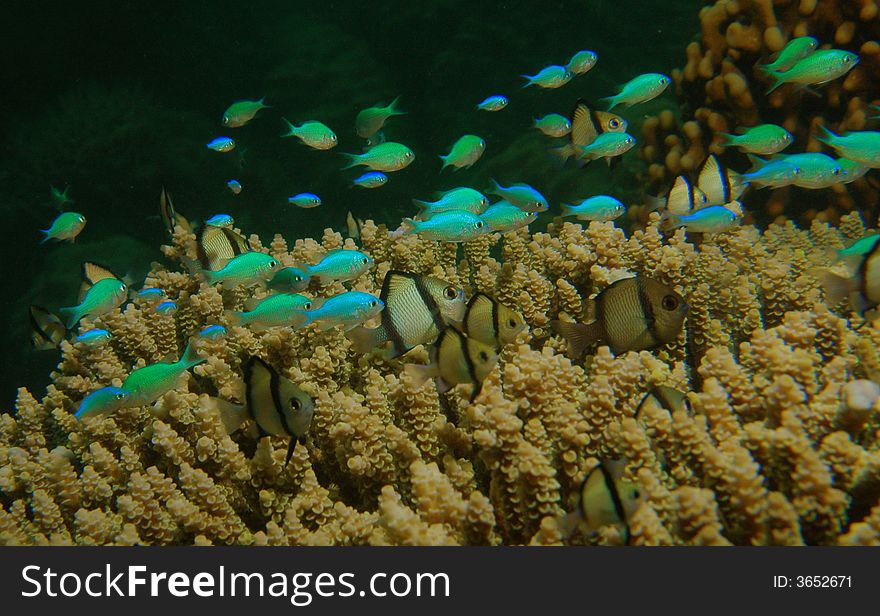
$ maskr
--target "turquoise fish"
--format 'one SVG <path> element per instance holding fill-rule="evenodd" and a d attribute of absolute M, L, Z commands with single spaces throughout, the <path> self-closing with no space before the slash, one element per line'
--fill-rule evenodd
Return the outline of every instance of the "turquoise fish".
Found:
<path fill-rule="evenodd" d="M 40 243 L 44 243 L 49 240 L 74 242 L 76 237 L 80 234 L 87 222 L 85 217 L 81 214 L 74 212 L 66 212 L 59 215 L 53 222 L 48 229 L 40 230 L 45 236 Z"/>
<path fill-rule="evenodd" d="M 76 306 L 60 308 L 58 313 L 69 331 L 85 316 L 97 317 L 108 313 L 125 302 L 127 298 L 127 291 L 125 283 L 115 278 L 105 278 L 98 281 L 87 290 L 81 302 Z"/>
<path fill-rule="evenodd" d="M 449 211 L 436 213 L 425 221 L 415 221 L 409 218 L 403 218 L 403 234 L 417 234 L 426 239 L 445 242 L 467 242 L 489 231 L 488 226 L 479 216 L 466 211 Z"/>
<path fill-rule="evenodd" d="M 535 221 L 538 215 L 537 211 L 532 211 L 524 210 L 514 204 L 504 201 L 500 201 L 493 204 L 479 216 L 488 226 L 490 232 L 498 232 L 505 233 L 513 231 L 528 225 Z"/>
<path fill-rule="evenodd" d="M 574 205 L 566 204 L 561 204 L 562 212 L 561 216 L 565 217 L 573 216 L 582 221 L 610 221 L 618 218 L 626 212 L 626 208 L 620 201 L 613 197 L 606 195 L 598 195 L 583 200 L 579 203 Z"/>
<path fill-rule="evenodd" d="M 736 147 L 745 152 L 761 155 L 771 155 L 779 152 L 789 146 L 793 142 L 793 137 L 788 131 L 781 127 L 773 124 L 764 124 L 746 129 L 740 134 L 736 135 L 725 133 L 719 133 L 722 138 L 721 146 L 726 147 Z"/>
<path fill-rule="evenodd" d="M 224 312 L 230 324 L 251 328 L 255 331 L 262 331 L 269 328 L 282 326 L 299 329 L 307 323 L 305 312 L 313 307 L 312 300 L 305 296 L 293 293 L 289 294 L 284 294 L 271 295 L 259 301 L 249 300 L 245 305 L 247 312 L 228 311 Z"/>
<path fill-rule="evenodd" d="M 486 143 L 483 139 L 475 135 L 468 134 L 461 137 L 455 142 L 447 155 L 441 155 L 440 157 L 443 163 L 441 171 L 448 166 L 452 166 L 457 169 L 470 167 L 478 161 L 485 151 Z"/>
<path fill-rule="evenodd" d="M 492 112 L 499 111 L 505 108 L 508 104 L 508 99 L 502 95 L 494 95 L 486 98 L 477 105 L 477 109 Z"/>
<path fill-rule="evenodd" d="M 330 150 L 338 144 L 338 139 L 334 132 L 328 127 L 322 123 L 317 121 L 309 121 L 305 122 L 300 126 L 296 126 L 287 120 L 282 118 L 288 129 L 286 133 L 282 134 L 282 138 L 291 137 L 296 137 L 303 143 L 311 148 L 321 150 Z"/>
<path fill-rule="evenodd" d="M 818 42 L 814 37 L 806 36 L 795 38 L 789 41 L 779 53 L 774 61 L 759 67 L 766 72 L 776 72 L 788 70 L 798 61 L 813 53 L 818 47 Z"/>
<path fill-rule="evenodd" d="M 621 104 L 630 106 L 652 100 L 664 92 L 671 82 L 670 78 L 664 75 L 655 73 L 647 73 L 634 78 L 622 86 L 617 95 L 600 99 L 610 103 L 608 111 Z"/>
<path fill-rule="evenodd" d="M 786 83 L 796 83 L 796 90 L 805 88 L 811 85 L 820 85 L 841 77 L 852 69 L 859 61 L 859 56 L 851 52 L 833 49 L 818 50 L 796 62 L 792 67 L 784 71 L 772 71 L 767 73 L 773 83 L 765 93 L 769 94 Z"/>
<path fill-rule="evenodd" d="M 344 331 L 348 331 L 379 315 L 384 308 L 384 303 L 378 298 L 370 294 L 356 291 L 349 291 L 324 299 L 315 300 L 312 308 L 305 311 L 305 324 L 319 322 L 322 332 L 342 324 Z"/>
<path fill-rule="evenodd" d="M 130 394 L 119 387 L 114 387 L 110 386 L 101 388 L 87 395 L 81 402 L 75 414 L 76 419 L 82 419 L 86 417 L 113 412 L 127 406 L 130 398 Z"/>
<path fill-rule="evenodd" d="M 549 209 L 549 204 L 546 198 L 530 185 L 523 183 L 517 183 L 513 184 L 508 187 L 504 187 L 492 178 L 490 178 L 491 186 L 486 190 L 487 194 L 492 194 L 496 195 L 527 212 L 542 212 Z"/>
<path fill-rule="evenodd" d="M 542 69 L 535 75 L 520 75 L 528 81 L 523 87 L 528 87 L 532 85 L 536 85 L 542 88 L 552 89 L 561 87 L 567 83 L 572 79 L 573 75 L 572 71 L 563 66 L 555 65 L 551 65 Z"/>
<path fill-rule="evenodd" d="M 243 126 L 252 120 L 260 110 L 270 107 L 264 104 L 265 98 L 262 98 L 257 101 L 243 100 L 233 103 L 224 113 L 222 119 L 222 125 L 229 127 L 239 127 Z"/>
<path fill-rule="evenodd" d="M 383 142 L 371 148 L 362 154 L 345 154 L 349 159 L 349 163 L 343 169 L 361 165 L 365 166 L 375 171 L 389 172 L 398 171 L 410 165 L 415 159 L 415 153 L 405 145 L 394 142 Z"/>
<path fill-rule="evenodd" d="M 400 97 L 399 96 L 386 106 L 377 105 L 360 111 L 356 117 L 355 121 L 356 131 L 359 137 L 368 139 L 381 130 L 387 120 L 391 117 L 406 114 L 397 109 L 396 105 Z"/>
<path fill-rule="evenodd" d="M 820 134 L 817 139 L 835 149 L 839 155 L 854 162 L 873 168 L 880 168 L 880 132 L 874 131 L 852 131 L 839 136 L 824 126 L 820 126 Z"/>
<path fill-rule="evenodd" d="M 316 265 L 299 264 L 299 268 L 311 278 L 317 279 L 322 284 L 328 284 L 334 281 L 346 282 L 357 279 L 374 265 L 373 259 L 365 253 L 355 250 L 343 249 L 329 251 Z"/>

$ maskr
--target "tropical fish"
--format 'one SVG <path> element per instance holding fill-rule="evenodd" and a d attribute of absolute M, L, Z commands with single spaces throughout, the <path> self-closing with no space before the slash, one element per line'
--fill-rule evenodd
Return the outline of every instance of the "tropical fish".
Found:
<path fill-rule="evenodd" d="M 440 156 L 443 161 L 441 171 L 448 166 L 452 166 L 456 168 L 469 168 L 482 156 L 486 148 L 486 144 L 484 140 L 477 136 L 468 134 L 459 138 L 453 145 L 448 155 Z"/>
<path fill-rule="evenodd" d="M 143 288 L 135 294 L 136 298 L 148 303 L 154 303 L 163 300 L 165 297 L 165 293 L 163 289 L 159 288 Z"/>
<path fill-rule="evenodd" d="M 514 341 L 521 331 L 526 328 L 525 320 L 520 313 L 482 293 L 478 292 L 472 296 L 467 305 L 462 323 L 462 331 L 469 339 L 478 341 L 494 347 L 502 347 Z"/>
<path fill-rule="evenodd" d="M 644 420 L 644 413 L 650 410 L 655 411 L 664 410 L 669 416 L 678 411 L 685 411 L 688 415 L 692 414 L 686 394 L 667 386 L 656 386 L 644 395 L 637 408 L 636 415 L 637 420 Z"/>
<path fill-rule="evenodd" d="M 515 205 L 506 201 L 500 201 L 492 205 L 479 216 L 487 226 L 488 225 L 489 232 L 496 232 L 505 233 L 513 231 L 528 225 L 536 220 L 538 213 L 534 211 L 526 211 Z"/>
<path fill-rule="evenodd" d="M 174 232 L 176 226 L 180 226 L 184 231 L 188 233 L 192 231 L 192 227 L 187 219 L 176 211 L 173 204 L 170 194 L 163 185 L 160 195 L 160 214 L 168 234 L 173 236 Z"/>
<path fill-rule="evenodd" d="M 226 328 L 221 325 L 215 324 L 203 328 L 198 334 L 198 338 L 204 340 L 215 341 L 220 340 L 225 338 L 227 334 Z"/>
<path fill-rule="evenodd" d="M 859 246 L 859 251 L 850 256 L 850 265 L 854 266 L 854 272 L 851 276 L 845 277 L 820 268 L 811 271 L 823 287 L 828 304 L 834 306 L 847 299 L 852 310 L 861 316 L 880 305 L 880 242 L 874 241 L 869 250 L 864 244 Z"/>
<path fill-rule="evenodd" d="M 815 38 L 808 36 L 794 38 L 789 41 L 777 55 L 774 61 L 759 67 L 766 72 L 776 72 L 788 70 L 798 61 L 813 53 L 818 47 L 818 42 Z"/>
<path fill-rule="evenodd" d="M 380 187 L 386 184 L 388 180 L 388 176 L 381 172 L 376 171 L 372 171 L 363 174 L 353 181 L 353 185 L 365 188 L 375 188 Z"/>
<path fill-rule="evenodd" d="M 248 300 L 245 304 L 247 312 L 225 311 L 225 315 L 231 324 L 246 327 L 250 327 L 255 331 L 261 331 L 273 327 L 291 327 L 296 330 L 304 327 L 308 322 L 305 312 L 313 307 L 312 300 L 305 296 L 293 293 L 289 294 L 283 294 L 271 295 L 261 300 Z"/>
<path fill-rule="evenodd" d="M 416 221 L 410 218 L 403 218 L 403 234 L 417 234 L 426 239 L 447 242 L 464 242 L 469 241 L 489 231 L 486 224 L 479 216 L 466 211 L 456 211 L 438 212 L 425 221 Z"/>
<path fill-rule="evenodd" d="M 304 209 L 307 209 L 317 207 L 322 203 L 321 199 L 316 194 L 308 192 L 303 192 L 290 197 L 288 197 L 288 203 Z"/>
<path fill-rule="evenodd" d="M 445 393 L 457 385 L 469 384 L 473 386 L 470 398 L 471 404 L 479 396 L 483 382 L 498 362 L 499 356 L 495 348 L 477 340 L 469 338 L 452 326 L 442 332 L 430 351 L 430 363 L 426 365 L 406 364 L 404 369 L 413 379 L 416 385 L 420 386 L 430 378 L 435 378 L 438 393 Z"/>
<path fill-rule="evenodd" d="M 298 292 L 304 290 L 309 286 L 310 278 L 309 274 L 303 269 L 296 267 L 284 267 L 278 271 L 272 279 L 268 283 L 269 288 L 276 291 L 285 293 Z"/>
<path fill-rule="evenodd" d="M 842 76 L 851 70 L 859 61 L 859 56 L 851 52 L 833 49 L 818 50 L 797 61 L 791 68 L 783 71 L 771 71 L 766 73 L 773 83 L 766 93 L 770 93 L 786 83 L 796 83 L 796 90 L 813 85 L 821 85 Z"/>
<path fill-rule="evenodd" d="M 716 156 L 713 154 L 708 156 L 701 166 L 697 182 L 698 188 L 706 198 L 704 204 L 699 204 L 698 208 L 704 205 L 723 205 L 738 199 L 749 185 L 744 176 L 721 165 Z M 679 213 L 677 210 L 672 213 Z"/>
<path fill-rule="evenodd" d="M 237 195 L 241 193 L 242 189 L 241 183 L 234 179 L 232 179 L 227 182 L 228 187 L 232 193 Z"/>
<path fill-rule="evenodd" d="M 566 66 L 569 71 L 575 75 L 584 74 L 593 68 L 597 62 L 598 58 L 597 54 L 595 52 L 587 50 L 582 50 L 574 54 Z"/>
<path fill-rule="evenodd" d="M 588 533 L 593 534 L 604 526 L 613 525 L 623 534 L 626 545 L 630 540 L 630 531 L 629 522 L 644 500 L 644 495 L 638 484 L 623 479 L 625 462 L 621 461 L 604 461 L 590 471 L 579 489 L 578 509 L 563 518 L 558 525 L 564 537 L 568 537 L 580 526 L 584 527 Z"/>
<path fill-rule="evenodd" d="M 782 160 L 799 169 L 792 184 L 803 188 L 814 189 L 826 188 L 845 181 L 845 172 L 833 157 L 817 152 L 809 152 L 800 154 L 778 155 L 772 160 Z"/>
<path fill-rule="evenodd" d="M 305 444 L 305 439 L 313 417 L 315 405 L 310 396 L 294 383 L 281 375 L 273 368 L 259 357 L 251 356 L 244 365 L 245 398 L 247 402 L 243 405 L 236 405 L 220 399 L 213 399 L 225 429 L 230 433 L 236 432 L 248 418 L 255 420 L 260 436 L 273 436 L 290 439 L 284 465 L 288 465 L 298 443 Z"/>
<path fill-rule="evenodd" d="M 618 200 L 613 197 L 606 195 L 599 195 L 585 199 L 574 205 L 561 203 L 562 217 L 573 216 L 582 221 L 609 221 L 617 219 L 626 212 L 625 206 Z"/>
<path fill-rule="evenodd" d="M 67 331 L 60 319 L 45 309 L 35 305 L 31 305 L 29 309 L 29 316 L 32 329 L 31 339 L 32 345 L 36 350 L 48 350 L 57 349 L 66 336 Z"/>
<path fill-rule="evenodd" d="M 848 132 L 843 135 L 837 135 L 824 126 L 819 126 L 820 134 L 817 139 L 835 149 L 840 156 L 871 168 L 880 168 L 880 132 L 874 131 L 858 131 Z"/>
<path fill-rule="evenodd" d="M 199 229 L 196 239 L 196 251 L 198 261 L 202 268 L 213 271 L 220 269 L 235 257 L 250 251 L 250 247 L 246 239 L 228 227 L 220 227 L 205 225 Z"/>
<path fill-rule="evenodd" d="M 349 291 L 325 299 L 315 300 L 312 307 L 304 313 L 306 324 L 317 322 L 320 326 L 320 330 L 325 331 L 341 324 L 346 332 L 361 325 L 366 321 L 379 315 L 385 304 L 379 299 L 370 294 L 356 291 Z"/>
<path fill-rule="evenodd" d="M 723 232 L 737 225 L 741 219 L 741 214 L 723 205 L 711 205 L 688 214 L 678 215 L 667 211 L 661 219 L 661 229 L 668 232 L 680 227 L 684 227 L 690 232 L 713 233 Z"/>
<path fill-rule="evenodd" d="M 800 171 L 799 167 L 783 159 L 779 159 L 768 161 L 761 159 L 757 156 L 749 155 L 749 158 L 753 165 L 752 171 L 742 175 L 749 184 L 753 184 L 759 187 L 771 187 L 775 188 L 793 184 L 798 178 Z"/>
<path fill-rule="evenodd" d="M 206 220 L 205 219 L 205 224 L 217 227 L 230 227 L 234 224 L 234 220 L 232 216 L 227 214 L 217 214 Z"/>
<path fill-rule="evenodd" d="M 639 275 L 634 277 L 618 280 L 596 296 L 596 320 L 589 324 L 555 321 L 551 321 L 551 328 L 568 341 L 571 354 L 576 357 L 580 357 L 588 345 L 594 342 L 603 342 L 609 345 L 613 353 L 620 354 L 629 351 L 649 350 L 663 344 L 667 344 L 677 340 L 689 308 L 682 297 L 671 288 L 650 277 Z"/>
<path fill-rule="evenodd" d="M 82 419 L 85 417 L 114 412 L 128 405 L 130 394 L 119 387 L 103 387 L 91 393 L 82 400 L 75 414 L 76 419 Z"/>
<path fill-rule="evenodd" d="M 610 102 L 609 111 L 616 106 L 621 104 L 629 106 L 649 101 L 663 93 L 671 82 L 670 78 L 664 75 L 655 73 L 647 73 L 636 77 L 620 87 L 618 94 L 601 100 Z"/>
<path fill-rule="evenodd" d="M 207 144 L 206 145 L 207 148 L 215 151 L 224 153 L 232 151 L 236 145 L 235 141 L 229 137 L 222 136 L 214 139 Z"/>
<path fill-rule="evenodd" d="M 345 154 L 349 159 L 349 163 L 343 169 L 361 165 L 365 166 L 375 171 L 389 172 L 398 171 L 410 165 L 415 160 L 415 155 L 411 149 L 402 144 L 394 142 L 384 142 L 373 147 L 362 154 Z"/>
<path fill-rule="evenodd" d="M 82 333 L 75 338 L 75 342 L 81 344 L 87 348 L 96 348 L 104 345 L 111 340 L 112 336 L 108 330 L 96 328 Z"/>
<path fill-rule="evenodd" d="M 579 159 L 587 161 L 591 161 L 600 158 L 611 158 L 622 155 L 636 145 L 636 140 L 630 135 L 626 133 L 616 133 L 609 132 L 600 134 L 591 144 L 580 147 Z"/>
<path fill-rule="evenodd" d="M 844 158 L 838 158 L 836 161 L 843 171 L 842 183 L 850 183 L 864 176 L 872 167 Z"/>
<path fill-rule="evenodd" d="M 127 289 L 124 282 L 116 278 L 104 278 L 92 284 L 87 284 L 87 290 L 78 305 L 59 309 L 59 314 L 67 329 L 73 329 L 80 320 L 86 316 L 97 317 L 108 313 L 125 302 L 127 298 Z"/>
<path fill-rule="evenodd" d="M 558 88 L 564 85 L 572 79 L 573 75 L 572 71 L 565 67 L 557 65 L 550 65 L 540 70 L 537 74 L 532 76 L 526 75 L 520 75 L 528 81 L 523 87 L 528 87 L 532 85 L 536 85 L 542 88 Z"/>
<path fill-rule="evenodd" d="M 357 279 L 374 265 L 373 259 L 365 253 L 355 250 L 343 249 L 329 251 L 316 265 L 299 264 L 299 268 L 306 273 L 308 277 L 316 279 L 322 284 L 328 284 L 334 281 L 346 282 Z"/>
<path fill-rule="evenodd" d="M 74 242 L 76 237 L 80 234 L 86 224 L 86 218 L 81 214 L 74 212 L 66 212 L 59 215 L 53 222 L 48 229 L 40 230 L 45 236 L 40 243 L 44 243 L 49 240 Z"/>
<path fill-rule="evenodd" d="M 477 105 L 477 109 L 492 112 L 499 111 L 505 108 L 508 104 L 508 100 L 505 96 L 499 95 L 494 95 L 488 97 Z"/>
<path fill-rule="evenodd" d="M 708 205 L 708 197 L 684 175 L 680 175 L 675 178 L 672 186 L 664 198 L 648 196 L 647 200 L 651 210 L 663 209 L 674 214 L 684 214 Z"/>
<path fill-rule="evenodd" d="M 875 232 L 859 239 L 854 242 L 847 247 L 838 251 L 838 255 L 845 257 L 852 255 L 865 255 L 871 252 L 875 247 L 878 241 L 880 241 L 880 233 Z"/>
<path fill-rule="evenodd" d="M 456 210 L 461 211 L 467 211 L 479 215 L 489 206 L 489 200 L 481 193 L 471 188 L 459 187 L 442 193 L 437 201 L 431 202 L 413 199 L 413 203 L 420 208 L 418 219 L 425 219 L 437 213 Z"/>
<path fill-rule="evenodd" d="M 359 112 L 355 120 L 356 131 L 359 137 L 367 139 L 381 130 L 387 120 L 391 117 L 406 114 L 396 109 L 396 105 L 400 97 L 398 96 L 389 105 L 384 107 L 379 105 L 365 109 Z"/>
<path fill-rule="evenodd" d="M 264 104 L 265 98 L 262 98 L 257 101 L 243 100 L 234 103 L 224 112 L 222 120 L 223 125 L 229 127 L 239 127 L 243 126 L 252 120 L 261 109 L 270 107 Z"/>
<path fill-rule="evenodd" d="M 542 212 L 549 209 L 549 204 L 546 198 L 534 188 L 527 184 L 523 183 L 515 183 L 508 187 L 504 187 L 492 178 L 490 178 L 491 186 L 486 190 L 487 194 L 493 194 L 498 196 L 512 204 L 527 212 Z"/>
<path fill-rule="evenodd" d="M 466 306 L 464 292 L 459 288 L 435 276 L 421 276 L 391 269 L 385 276 L 379 298 L 384 304 L 379 328 L 356 327 L 347 333 L 352 342 L 356 352 L 365 353 L 380 345 L 390 345 L 381 353 L 388 358 L 398 357 L 419 345 L 431 343 L 451 323 L 460 323 L 464 317 Z"/>
<path fill-rule="evenodd" d="M 168 316 L 172 315 L 176 313 L 178 309 L 176 302 L 171 300 L 167 300 L 160 303 L 155 307 L 155 312 L 159 314 Z"/>
<path fill-rule="evenodd" d="M 549 114 L 541 118 L 534 119 L 534 127 L 538 129 L 547 136 L 554 137 L 562 137 L 568 135 L 571 131 L 572 127 L 569 119 L 559 114 Z"/>
<path fill-rule="evenodd" d="M 136 369 L 123 381 L 122 390 L 129 394 L 123 405 L 129 407 L 145 406 L 151 404 L 168 392 L 175 388 L 180 376 L 189 369 L 207 360 L 197 354 L 197 345 L 191 340 L 187 345 L 179 360 L 172 362 L 160 362 Z"/>
<path fill-rule="evenodd" d="M 50 196 L 56 204 L 58 206 L 64 207 L 75 202 L 68 194 L 70 187 L 66 186 L 63 191 L 61 191 L 50 184 Z"/>
<path fill-rule="evenodd" d="M 745 129 L 738 135 L 734 135 L 726 133 L 718 133 L 722 137 L 721 146 L 726 147 L 737 147 L 740 151 L 761 155 L 770 155 L 780 152 L 793 142 L 793 136 L 788 131 L 781 127 L 773 124 L 762 124 L 757 126 Z"/>
<path fill-rule="evenodd" d="M 571 116 L 571 122 L 570 143 L 562 147 L 551 150 L 555 155 L 559 156 L 564 163 L 569 157 L 578 155 L 583 147 L 591 144 L 601 133 L 624 133 L 628 126 L 628 122 L 619 116 L 606 111 L 595 111 L 584 99 L 579 99 L 576 104 Z"/>
<path fill-rule="evenodd" d="M 295 137 L 299 139 L 306 145 L 315 149 L 322 150 L 330 150 L 338 144 L 338 139 L 334 132 L 328 127 L 322 123 L 317 121 L 309 121 L 305 122 L 300 126 L 295 126 L 286 119 L 282 118 L 287 127 L 288 132 L 281 135 L 282 138 L 291 137 Z"/>
<path fill-rule="evenodd" d="M 235 286 L 252 284 L 257 282 L 270 280 L 279 268 L 279 262 L 271 256 L 260 252 L 246 252 L 236 256 L 230 260 L 220 269 L 215 271 L 204 269 L 200 270 L 200 274 L 209 285 L 221 284 Z"/>

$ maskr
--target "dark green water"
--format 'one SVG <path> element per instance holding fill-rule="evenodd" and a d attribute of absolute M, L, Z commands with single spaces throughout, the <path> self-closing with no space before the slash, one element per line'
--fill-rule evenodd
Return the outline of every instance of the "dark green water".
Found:
<path fill-rule="evenodd" d="M 27 306 L 33 302 L 51 309 L 75 303 L 81 260 L 95 260 L 140 279 L 160 253 L 165 234 L 158 216 L 158 193 L 163 183 L 173 192 L 176 207 L 191 220 L 222 212 L 232 214 L 243 231 L 259 233 L 266 243 L 277 231 L 288 239 L 320 236 L 325 226 L 343 230 L 346 211 L 394 225 L 414 211 L 409 200 L 462 184 L 484 189 L 489 178 L 533 183 L 554 204 L 608 187 L 609 179 L 618 197 L 641 192 L 633 177 L 638 165 L 634 150 L 618 168 L 556 171 L 546 154 L 547 140 L 530 126 L 533 117 L 553 112 L 567 114 L 578 97 L 596 100 L 640 72 L 667 72 L 684 61 L 684 47 L 698 33 L 698 0 L 595 0 L 503 3 L 475 0 L 342 2 L 224 2 L 28 3 L 4 14 L 6 26 L 0 58 L 4 88 L 0 103 L 0 174 L 6 239 L 0 245 L 3 268 L 0 311 L 4 318 L 0 336 L 4 357 L 0 388 L 1 408 L 8 408 L 20 384 L 41 395 L 59 355 L 30 349 Z M 354 134 L 354 118 L 359 109 L 398 97 L 407 115 L 394 119 L 386 130 L 387 139 L 405 143 L 416 152 L 416 161 L 378 190 L 351 189 L 356 170 L 341 171 L 345 152 L 360 152 L 363 142 Z M 88 217 L 88 224 L 76 243 L 38 245 L 40 233 L 56 215 L 48 185 L 71 186 L 72 208 Z M 579 49 L 592 49 L 600 55 L 597 67 L 558 90 L 522 89 L 522 73 L 532 74 L 548 64 L 563 64 Z M 339 136 L 339 147 L 327 152 L 313 151 L 293 139 L 280 139 L 283 116 L 296 123 L 313 118 L 329 125 Z M 486 155 L 471 170 L 440 172 L 439 156 L 463 133 L 477 133 L 487 141 Z M 264 97 L 272 107 L 244 128 L 226 129 L 219 124 L 223 111 L 234 100 Z M 635 137 L 641 116 L 675 104 L 669 95 L 625 113 Z M 325 202 L 319 209 L 299 210 L 287 205 L 286 196 L 303 191 L 317 192 Z M 510 107 L 499 113 L 476 112 L 475 103 L 496 92 L 510 97 Z M 209 151 L 204 145 L 219 134 L 235 137 L 239 148 L 227 155 Z M 245 190 L 235 197 L 225 185 L 229 178 L 239 179 Z"/>

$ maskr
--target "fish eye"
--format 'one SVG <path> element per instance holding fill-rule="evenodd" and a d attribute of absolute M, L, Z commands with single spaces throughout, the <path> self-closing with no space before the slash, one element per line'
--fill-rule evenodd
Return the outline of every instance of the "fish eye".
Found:
<path fill-rule="evenodd" d="M 672 295 L 667 295 L 662 298 L 661 304 L 664 310 L 670 311 L 675 310 L 678 306 L 679 303 L 677 298 Z"/>
<path fill-rule="evenodd" d="M 843 60 L 845 64 L 846 63 L 848 63 L 852 60 L 851 59 L 849 56 L 845 56 Z"/>
<path fill-rule="evenodd" d="M 116 400 L 121 400 L 125 398 L 125 394 L 120 392 L 121 393 L 116 393 L 114 396 Z"/>
<path fill-rule="evenodd" d="M 636 488 L 635 487 L 632 491 L 631 497 L 634 499 L 638 499 L 641 495 L 639 490 Z"/>
<path fill-rule="evenodd" d="M 508 321 L 508 327 L 513 328 L 517 327 L 516 326 L 516 322 L 515 319 L 511 318 Z"/>
<path fill-rule="evenodd" d="M 300 282 L 304 279 L 301 276 L 297 275 L 294 276 L 294 281 L 296 282 Z"/>
<path fill-rule="evenodd" d="M 455 287 L 450 285 L 445 288 L 443 293 L 446 298 L 450 300 L 456 299 L 458 295 L 458 291 Z"/>
<path fill-rule="evenodd" d="M 487 198 L 483 198 L 480 203 L 484 206 L 488 206 L 489 204 L 489 202 Z"/>
<path fill-rule="evenodd" d="M 405 157 L 407 158 L 411 158 L 413 156 L 412 152 L 409 152 L 409 151 L 405 153 Z"/>
<path fill-rule="evenodd" d="M 489 359 L 488 353 L 485 351 L 480 351 L 478 355 L 479 360 L 482 362 L 487 362 Z"/>
<path fill-rule="evenodd" d="M 376 307 L 378 304 L 378 302 L 374 300 L 372 300 L 369 305 L 371 306 L 369 307 Z"/>
<path fill-rule="evenodd" d="M 832 175 L 839 176 L 841 173 L 841 169 L 839 168 L 835 168 L 832 173 L 834 174 Z"/>
<path fill-rule="evenodd" d="M 309 310 L 313 307 L 312 306 L 311 302 L 308 302 L 304 304 L 304 308 L 305 310 Z"/>
<path fill-rule="evenodd" d="M 479 229 L 483 228 L 484 224 L 482 221 L 478 221 L 475 223 L 475 227 L 478 229 Z"/>
<path fill-rule="evenodd" d="M 289 403 L 292 410 L 296 411 L 300 410 L 302 406 L 301 402 L 297 399 L 295 398 L 291 398 Z"/>
<path fill-rule="evenodd" d="M 364 264 L 368 264 L 369 263 L 369 259 L 365 257 L 365 258 L 362 259 L 362 263 Z"/>
<path fill-rule="evenodd" d="M 612 128 L 617 128 L 620 124 L 618 120 L 616 119 L 611 119 L 609 122 L 609 126 Z"/>

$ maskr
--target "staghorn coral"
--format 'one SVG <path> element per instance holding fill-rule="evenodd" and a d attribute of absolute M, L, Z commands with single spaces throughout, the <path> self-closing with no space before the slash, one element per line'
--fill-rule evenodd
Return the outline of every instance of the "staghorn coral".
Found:
<path fill-rule="evenodd" d="M 65 343 L 53 381 L 41 401 L 22 388 L 14 412 L 0 415 L 0 544 L 158 544 L 347 545 L 620 543 L 620 532 L 606 527 L 596 537 L 563 535 L 557 520 L 573 507 L 579 485 L 597 459 L 623 458 L 648 497 L 630 523 L 633 544 L 880 544 L 880 395 L 867 379 L 876 378 L 878 329 L 825 304 L 809 268 L 829 264 L 834 249 L 866 230 L 856 215 L 845 216 L 839 229 L 815 220 L 807 231 L 788 223 L 760 231 L 748 225 L 692 244 L 680 231 L 664 242 L 653 214 L 646 227 L 628 235 L 610 223 L 572 224 L 554 220 L 543 233 L 520 231 L 467 244 L 462 251 L 414 237 L 396 241 L 384 227 L 365 221 L 361 245 L 378 263 L 353 286 L 375 293 L 389 268 L 436 274 L 519 307 L 531 326 L 504 353 L 473 405 L 460 391 L 440 396 L 431 382 L 417 387 L 402 369 L 403 361 L 424 361 L 423 349 L 397 362 L 355 353 L 341 331 L 229 328 L 227 338 L 204 345 L 207 358 L 154 405 L 78 421 L 72 414 L 85 394 L 101 386 L 120 383 L 131 370 L 162 357 L 173 340 L 175 354 L 195 330 L 224 319 L 222 310 L 241 307 L 245 293 L 215 289 L 157 264 L 147 278 L 179 303 L 180 310 L 170 322 L 132 304 L 90 322 L 115 334 L 110 346 L 93 351 Z M 573 362 L 545 325 L 561 313 L 587 319 L 591 296 L 627 272 L 646 273 L 676 288 L 692 307 L 679 341 L 660 349 L 613 356 L 606 346 L 595 349 L 581 362 Z M 288 467 L 284 463 L 287 442 L 272 437 L 256 441 L 247 429 L 227 435 L 210 401 L 213 396 L 242 402 L 241 365 L 252 353 L 261 356 L 314 397 L 317 411 L 305 446 L 297 447 Z M 272 241 L 268 249 L 284 263 L 319 259 L 328 249 L 355 244 L 328 229 L 322 240 Z M 689 392 L 692 413 L 653 411 L 635 418 L 640 399 L 657 384 Z M 177 233 L 166 256 L 190 253 L 193 237 Z M 342 290 L 333 285 L 308 290 L 314 297 Z"/>

